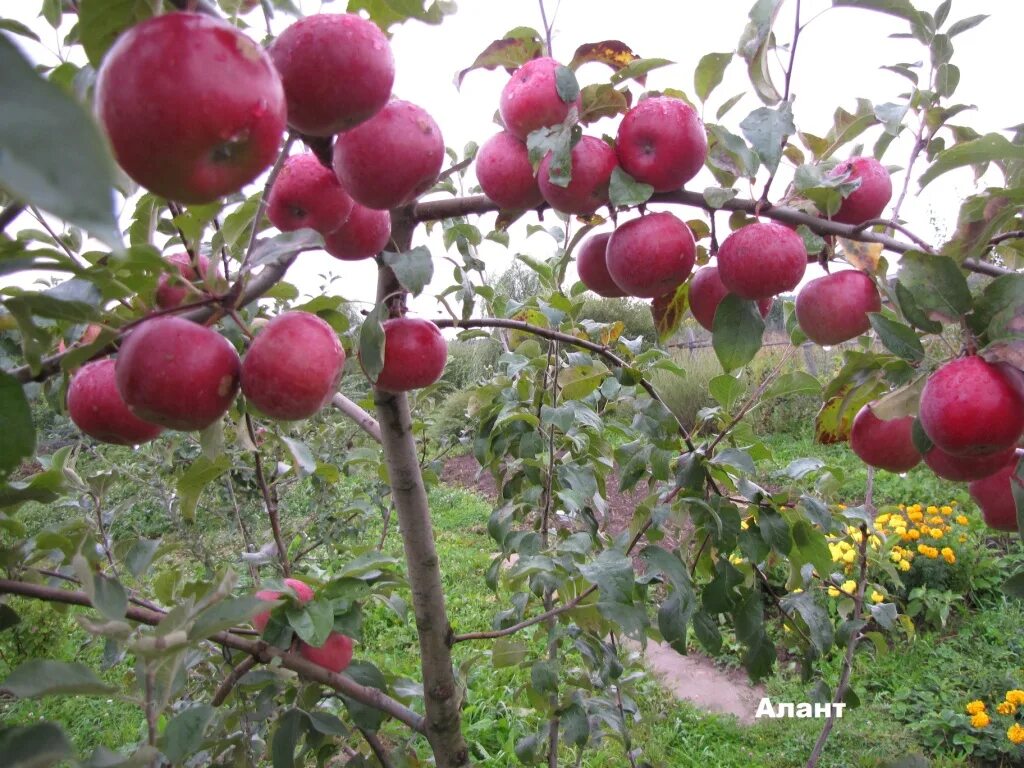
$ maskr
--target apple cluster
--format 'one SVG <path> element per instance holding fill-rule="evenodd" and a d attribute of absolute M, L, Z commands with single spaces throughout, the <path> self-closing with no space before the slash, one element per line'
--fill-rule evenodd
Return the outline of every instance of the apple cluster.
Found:
<path fill-rule="evenodd" d="M 343 671 L 350 665 L 353 653 L 353 642 L 351 638 L 333 629 L 322 646 L 312 646 L 302 641 L 298 642 L 298 652 L 306 659 L 337 674 Z M 294 578 L 286 578 L 283 583 L 291 590 L 290 594 L 272 590 L 261 590 L 255 593 L 256 598 L 266 601 L 273 601 L 291 597 L 301 606 L 313 601 L 314 590 L 306 583 Z M 271 611 L 265 611 L 253 616 L 252 624 L 260 633 L 264 632 L 270 621 Z"/>
<path fill-rule="evenodd" d="M 393 98 L 394 62 L 388 40 L 376 25 L 354 14 L 316 14 L 292 23 L 265 52 L 232 25 L 202 13 L 172 12 L 144 21 L 121 35 L 104 60 L 97 78 L 96 106 L 119 164 L 133 179 L 156 194 L 183 203 L 204 204 L 236 192 L 268 168 L 279 153 L 286 127 L 305 137 L 334 141 L 329 168 L 310 152 L 286 157 L 267 196 L 267 218 L 282 232 L 311 228 L 324 236 L 327 252 L 342 260 L 371 258 L 385 248 L 391 237 L 390 209 L 409 203 L 435 184 L 443 161 L 445 145 L 435 121 L 419 106 Z M 125 333 L 117 358 L 90 363 L 74 374 L 67 394 L 70 417 L 83 432 L 105 442 L 134 445 L 154 438 L 164 429 L 203 430 L 224 416 L 240 390 L 251 406 L 269 418 L 288 421 L 310 418 L 332 398 L 345 364 L 345 352 L 331 326 L 313 314 L 290 311 L 271 320 L 253 340 L 243 359 L 217 331 L 172 315 L 198 287 L 215 297 L 227 288 L 224 276 L 205 255 L 169 254 L 169 272 L 159 278 L 154 302 L 159 312 Z M 441 377 L 448 352 L 443 337 L 432 322 L 401 316 L 384 322 L 384 365 L 375 385 L 393 393 L 427 386 Z M 176 69 L 174 78 L 163 76 L 169 63 Z"/>

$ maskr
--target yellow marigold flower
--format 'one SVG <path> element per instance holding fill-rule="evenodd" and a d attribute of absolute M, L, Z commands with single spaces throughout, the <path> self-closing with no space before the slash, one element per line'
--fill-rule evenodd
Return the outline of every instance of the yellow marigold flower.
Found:
<path fill-rule="evenodd" d="M 1019 706 L 1024 705 L 1024 690 L 1017 689 L 1013 689 L 1006 692 L 1005 700 Z"/>
<path fill-rule="evenodd" d="M 923 514 L 918 510 L 908 510 L 907 517 L 912 521 L 916 522 L 920 522 L 923 518 Z"/>
<path fill-rule="evenodd" d="M 833 586 L 830 586 L 827 591 L 829 596 L 834 598 L 839 597 L 840 593 L 839 589 Z"/>
<path fill-rule="evenodd" d="M 947 516 L 952 514 L 953 510 L 950 505 L 943 505 L 939 510 L 940 514 Z"/>
<path fill-rule="evenodd" d="M 972 700 L 966 705 L 965 710 L 968 714 L 973 715 L 986 711 L 986 706 L 984 702 L 980 700 Z"/>
<path fill-rule="evenodd" d="M 934 505 L 929 505 L 926 510 L 928 514 L 933 515 L 938 513 L 938 508 Z"/>
<path fill-rule="evenodd" d="M 958 504 L 959 503 L 955 500 L 953 500 L 949 502 L 951 507 L 956 507 Z"/>
<path fill-rule="evenodd" d="M 1024 742 L 1024 728 L 1019 723 L 1015 723 L 1007 730 L 1007 737 L 1013 744 L 1018 745 Z"/>
<path fill-rule="evenodd" d="M 884 601 L 884 595 L 873 589 L 870 598 L 873 603 L 880 603 Z"/>
<path fill-rule="evenodd" d="M 857 582 L 853 580 L 846 580 L 842 585 L 842 591 L 846 593 L 851 595 L 855 593 L 857 588 Z"/>
<path fill-rule="evenodd" d="M 911 564 L 909 560 L 903 560 L 899 565 L 900 570 L 905 572 L 911 570 Z"/>
<path fill-rule="evenodd" d="M 925 544 L 919 544 L 917 548 L 917 551 L 921 554 L 926 554 L 929 547 Z"/>
<path fill-rule="evenodd" d="M 954 554 L 954 551 L 949 547 L 945 547 L 941 549 L 941 553 L 944 557 L 950 555 Z"/>
<path fill-rule="evenodd" d="M 959 543 L 965 543 L 968 541 L 968 537 L 965 535 L 961 534 L 958 538 Z"/>
<path fill-rule="evenodd" d="M 798 587 L 799 588 L 794 588 L 791 592 L 791 594 L 798 594 L 803 592 L 804 590 L 803 589 Z"/>
<path fill-rule="evenodd" d="M 842 559 L 845 563 L 853 563 L 856 558 L 856 551 L 850 550 L 843 554 Z"/>
<path fill-rule="evenodd" d="M 875 521 L 877 525 L 881 526 L 885 526 L 888 522 L 891 516 L 891 515 L 887 513 L 878 516 Z"/>
<path fill-rule="evenodd" d="M 892 515 L 889 522 L 890 527 L 896 527 L 905 526 L 906 522 L 904 518 L 900 515 Z"/>
<path fill-rule="evenodd" d="M 894 563 L 898 563 L 902 560 L 902 556 L 900 552 L 899 552 L 894 549 L 890 554 L 890 558 Z"/>
<path fill-rule="evenodd" d="M 878 549 L 882 541 L 877 536 L 873 535 L 869 537 L 869 543 L 872 549 Z"/>
<path fill-rule="evenodd" d="M 929 533 L 930 537 L 936 539 L 941 539 L 944 534 L 942 530 L 938 528 L 930 528 Z"/>
<path fill-rule="evenodd" d="M 980 729 L 988 726 L 992 722 L 988 714 L 984 712 L 980 712 L 971 717 L 971 723 L 972 727 Z"/>
<path fill-rule="evenodd" d="M 963 515 L 959 515 L 955 518 L 955 522 L 961 525 L 969 525 L 969 519 Z"/>
<path fill-rule="evenodd" d="M 907 536 L 909 540 L 914 541 L 919 539 L 921 534 L 919 530 L 913 529 L 908 531 Z"/>
<path fill-rule="evenodd" d="M 941 526 L 945 522 L 943 518 L 938 515 L 934 515 L 927 520 L 932 525 L 937 526 Z"/>
<path fill-rule="evenodd" d="M 1014 715 L 1017 711 L 1017 705 L 1008 701 L 1004 701 L 997 705 L 996 709 L 999 714 L 1004 715 Z"/>
<path fill-rule="evenodd" d="M 907 531 L 908 530 L 904 527 L 902 526 L 895 528 L 894 532 L 901 537 L 905 536 Z"/>
<path fill-rule="evenodd" d="M 943 557 L 948 564 L 952 565 L 956 563 L 956 555 L 951 552 L 948 554 L 944 554 Z"/>
<path fill-rule="evenodd" d="M 901 502 L 898 506 L 898 508 L 902 511 L 906 510 L 906 505 L 902 503 Z"/>

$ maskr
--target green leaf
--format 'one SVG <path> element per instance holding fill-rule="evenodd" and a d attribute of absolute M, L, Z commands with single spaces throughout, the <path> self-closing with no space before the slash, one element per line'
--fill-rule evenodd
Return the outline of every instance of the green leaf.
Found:
<path fill-rule="evenodd" d="M 214 708 L 206 704 L 196 704 L 178 713 L 168 723 L 159 741 L 161 752 L 174 764 L 181 763 L 198 751 L 202 744 L 205 731 L 215 713 Z"/>
<path fill-rule="evenodd" d="M 708 384 L 708 392 L 728 412 L 745 392 L 747 388 L 746 382 L 730 374 L 721 374 L 713 378 Z"/>
<path fill-rule="evenodd" d="M 647 73 L 655 69 L 670 65 L 675 63 L 669 60 L 660 58 L 637 58 L 612 74 L 610 81 L 614 84 L 618 84 L 629 79 L 643 80 Z"/>
<path fill-rule="evenodd" d="M 387 681 L 379 669 L 371 663 L 363 661 L 353 661 L 346 670 L 346 674 L 360 684 L 384 691 L 387 691 Z M 343 700 L 352 719 L 358 727 L 371 731 L 377 731 L 384 720 L 384 715 L 378 710 L 343 696 Z"/>
<path fill-rule="evenodd" d="M 749 114 L 740 124 L 740 129 L 760 158 L 765 167 L 772 173 L 776 170 L 781 160 L 786 139 L 795 132 L 791 103 L 785 102 L 776 108 L 760 107 Z"/>
<path fill-rule="evenodd" d="M 916 251 L 911 251 L 903 255 L 900 261 L 899 280 L 913 297 L 919 307 L 933 320 L 956 321 L 971 310 L 972 303 L 971 295 L 965 275 L 958 265 L 949 257 L 928 254 Z"/>
<path fill-rule="evenodd" d="M 132 545 L 125 558 L 125 564 L 132 576 L 139 578 L 145 573 L 152 561 L 161 543 L 159 539 L 152 540 L 140 537 Z"/>
<path fill-rule="evenodd" d="M 783 0 L 757 0 L 749 14 L 750 20 L 741 37 L 738 48 L 740 56 L 747 62 L 749 78 L 759 98 L 767 105 L 777 104 L 782 97 L 772 81 L 769 66 L 769 54 L 774 46 L 772 27 Z"/>
<path fill-rule="evenodd" d="M 791 612 L 795 610 L 805 622 L 808 628 L 811 641 L 818 653 L 823 653 L 829 649 L 834 641 L 833 626 L 828 613 L 823 607 L 816 602 L 812 592 L 801 592 L 799 593 L 791 593 L 782 598 L 780 602 L 784 609 Z"/>
<path fill-rule="evenodd" d="M 307 444 L 300 440 L 288 437 L 280 434 L 279 438 L 286 447 L 292 458 L 297 475 L 300 479 L 307 477 L 316 472 L 317 466 L 317 461 Z"/>
<path fill-rule="evenodd" d="M 558 690 L 558 681 L 559 679 L 557 662 L 553 660 L 542 659 L 533 663 L 530 672 L 532 685 L 538 692 L 546 694 L 557 694 Z"/>
<path fill-rule="evenodd" d="M 1019 571 L 1004 582 L 1002 586 L 1002 591 L 1009 596 L 1019 599 L 1024 599 L 1024 571 Z"/>
<path fill-rule="evenodd" d="M 638 182 L 617 164 L 611 175 L 609 186 L 609 199 L 611 204 L 616 207 L 630 207 L 640 205 L 647 202 L 654 192 L 653 186 L 649 184 Z"/>
<path fill-rule="evenodd" d="M 254 268 L 258 266 L 270 264 L 280 264 L 290 260 L 302 252 L 312 250 L 322 250 L 324 246 L 323 236 L 313 230 L 305 228 L 290 232 L 282 233 L 273 237 L 258 240 L 250 255 L 250 265 Z"/>
<path fill-rule="evenodd" d="M 75 101 L 58 86 L 43 79 L 8 39 L 0 34 L 0 89 L 7 104 L 17 104 L 17 109 L 0 110 L 0 185 L 26 203 L 37 206 L 67 222 L 82 227 L 111 247 L 120 249 L 123 244 L 114 213 L 113 164 L 96 124 L 83 106 Z"/>
<path fill-rule="evenodd" d="M 723 640 L 716 621 L 710 614 L 703 610 L 698 610 L 693 615 L 692 623 L 696 637 L 703 647 L 711 654 L 716 655 L 720 652 Z"/>
<path fill-rule="evenodd" d="M 631 559 L 620 552 L 610 549 L 604 551 L 592 562 L 579 566 L 580 573 L 587 581 L 598 586 L 603 600 L 619 603 L 631 603 L 634 578 L 634 573 Z"/>
<path fill-rule="evenodd" d="M 223 454 L 212 461 L 204 456 L 197 457 L 179 479 L 177 483 L 177 492 L 179 497 L 182 516 L 188 521 L 194 521 L 196 510 L 200 496 L 207 485 L 219 477 L 231 467 L 231 460 L 227 454 Z"/>
<path fill-rule="evenodd" d="M 931 320 L 917 302 L 910 290 L 901 282 L 897 280 L 894 284 L 896 301 L 902 314 L 911 325 L 927 333 L 939 333 L 943 330 L 941 323 Z"/>
<path fill-rule="evenodd" d="M 727 372 L 743 366 L 753 358 L 761 347 L 765 324 L 754 302 L 744 300 L 733 294 L 728 294 L 721 302 L 716 311 L 713 323 L 713 348 L 723 368 Z"/>
<path fill-rule="evenodd" d="M 429 24 L 436 25 L 442 23 L 445 16 L 454 12 L 456 4 L 447 0 L 350 0 L 347 7 L 348 12 L 352 13 L 363 10 L 374 23 L 384 31 L 388 31 L 390 27 L 413 19 Z M 276 5 L 280 4 L 282 0 L 277 0 Z M 300 15 L 297 10 L 294 15 Z"/>
<path fill-rule="evenodd" d="M 786 520 L 774 510 L 768 507 L 764 507 L 759 511 L 757 522 L 765 542 L 774 549 L 783 555 L 788 555 L 792 548 L 793 542 L 790 527 Z"/>
<path fill-rule="evenodd" d="M 565 741 L 581 748 L 586 745 L 590 737 L 590 722 L 585 709 L 579 704 L 575 702 L 560 712 L 560 723 Z"/>
<path fill-rule="evenodd" d="M 924 187 L 940 175 L 960 167 L 1002 161 L 1024 161 L 1024 144 L 1013 143 L 1000 134 L 990 133 L 976 139 L 957 144 L 939 153 L 932 164 L 919 179 L 920 187 Z"/>
<path fill-rule="evenodd" d="M 729 201 L 737 196 L 738 190 L 732 188 L 708 187 L 702 192 L 705 202 L 713 209 L 720 209 Z"/>
<path fill-rule="evenodd" d="M 44 659 L 34 659 L 21 664 L 0 683 L 0 689 L 8 692 L 18 698 L 38 698 L 50 695 L 64 694 L 105 695 L 111 693 L 114 689 L 104 683 L 85 665 L 78 663 L 69 663 Z"/>
<path fill-rule="evenodd" d="M 286 615 L 290 624 L 300 638 L 309 645 L 317 648 L 323 646 L 327 640 L 334 625 L 334 612 L 330 601 L 316 600 L 303 606 L 289 605 L 286 610 Z"/>
<path fill-rule="evenodd" d="M 579 118 L 580 124 L 587 125 L 606 117 L 611 117 L 624 113 L 629 109 L 631 102 L 631 96 L 629 90 L 620 90 L 608 83 L 599 83 L 584 86 L 581 93 L 581 106 Z"/>
<path fill-rule="evenodd" d="M 799 554 L 800 561 L 812 563 L 820 577 L 824 577 L 830 572 L 832 565 L 831 554 L 824 536 L 821 532 L 805 520 L 798 520 L 793 525 L 791 529 L 794 547 Z"/>
<path fill-rule="evenodd" d="M 239 597 L 230 597 L 219 601 L 202 611 L 197 617 L 189 632 L 189 639 L 196 640 L 209 637 L 216 633 L 247 622 L 258 612 L 272 608 L 273 603 L 261 599 L 252 594 Z"/>
<path fill-rule="evenodd" d="M 39 38 L 37 34 L 24 24 L 16 20 L 12 19 L 0 18 L 0 30 L 8 31 L 16 35 L 22 36 L 39 42 Z"/>
<path fill-rule="evenodd" d="M 287 710 L 278 718 L 271 745 L 271 752 L 273 768 L 296 768 L 295 751 L 300 737 L 306 728 L 307 718 L 306 713 L 301 710 L 292 708 Z"/>
<path fill-rule="evenodd" d="M 957 21 L 951 25 L 947 33 L 948 37 L 952 38 L 977 26 L 987 19 L 988 15 L 976 15 Z"/>
<path fill-rule="evenodd" d="M 896 355 L 912 363 L 919 362 L 924 359 L 925 351 L 921 342 L 914 330 L 908 326 L 890 319 L 879 312 L 873 312 L 868 315 L 872 327 L 878 335 L 884 346 Z"/>
<path fill-rule="evenodd" d="M 676 590 L 660 606 L 657 614 L 658 628 L 664 639 L 673 649 L 682 654 L 687 654 L 687 628 L 696 606 L 694 599 L 685 599 L 683 594 Z"/>
<path fill-rule="evenodd" d="M 561 100 L 567 104 L 573 104 L 580 95 L 580 87 L 573 70 L 563 65 L 559 65 L 554 69 L 556 90 Z"/>
<path fill-rule="evenodd" d="M 915 24 L 921 24 L 921 14 L 912 4 L 909 0 L 833 0 L 832 7 L 849 7 L 875 11 L 901 18 Z"/>
<path fill-rule="evenodd" d="M 433 275 L 433 261 L 429 249 L 424 246 L 419 246 L 403 253 L 383 252 L 384 263 L 393 270 L 400 284 L 414 296 L 418 296 L 429 283 Z"/>
<path fill-rule="evenodd" d="M 311 727 L 317 732 L 329 736 L 348 736 L 349 732 L 341 720 L 332 714 L 321 712 L 308 712 L 307 715 L 309 719 Z"/>
<path fill-rule="evenodd" d="M 974 310 L 970 319 L 972 328 L 978 333 L 999 331 L 995 328 L 991 328 L 992 322 L 1010 307 L 1018 308 L 1024 305 L 1024 274 L 1016 274 L 1000 275 L 986 284 L 981 294 L 976 300 Z"/>
<path fill-rule="evenodd" d="M 733 53 L 709 53 L 703 56 L 699 62 L 695 71 L 694 78 L 695 93 L 702 102 L 707 100 L 713 90 L 722 82 L 725 70 L 732 59 Z"/>
<path fill-rule="evenodd" d="M 31 415 L 31 410 L 21 384 L 6 372 L 0 371 L 0 434 L 3 438 L 0 442 L 0 478 L 19 466 L 22 460 L 35 454 L 36 434 Z"/>
<path fill-rule="evenodd" d="M 104 616 L 112 621 L 116 621 L 124 618 L 127 610 L 128 602 L 127 595 L 122 585 L 115 579 L 106 576 L 100 573 L 93 573 L 93 582 L 92 601 L 94 605 Z"/>
<path fill-rule="evenodd" d="M 499 67 L 511 70 L 542 54 L 544 48 L 544 44 L 539 34 L 531 28 L 521 27 L 510 31 L 504 38 L 492 42 L 476 58 L 472 65 L 458 73 L 455 80 L 456 87 L 460 88 L 465 76 L 470 72 L 477 69 L 493 70 Z"/>
<path fill-rule="evenodd" d="M 382 321 L 386 314 L 386 307 L 382 304 L 377 304 L 365 318 L 360 328 L 359 335 L 359 347 L 358 356 L 362 369 L 371 382 L 375 383 L 384 365 L 385 343 L 385 336 Z"/>
<path fill-rule="evenodd" d="M 792 371 L 777 378 L 766 390 L 763 395 L 763 399 L 793 395 L 808 395 L 820 397 L 822 392 L 821 383 L 814 377 L 802 371 Z"/>
<path fill-rule="evenodd" d="M 0 763 L 6 768 L 46 768 L 73 760 L 75 753 L 71 744 L 61 728 L 56 724 L 49 721 L 22 727 L 0 728 Z"/>
<path fill-rule="evenodd" d="M 81 0 L 78 9 L 79 20 L 78 25 L 79 37 L 90 63 L 93 67 L 98 68 L 104 56 L 120 34 L 136 23 L 153 15 L 153 4 L 137 0 Z"/>

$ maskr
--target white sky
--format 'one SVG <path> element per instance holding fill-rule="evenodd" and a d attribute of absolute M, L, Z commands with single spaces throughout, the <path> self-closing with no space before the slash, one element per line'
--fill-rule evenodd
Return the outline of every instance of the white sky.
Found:
<path fill-rule="evenodd" d="M 482 143 L 499 128 L 492 122 L 501 89 L 509 76 L 503 71 L 475 71 L 467 75 L 460 93 L 454 86 L 454 73 L 470 65 L 480 51 L 511 28 L 524 25 L 542 29 L 538 4 L 532 0 L 459 0 L 459 10 L 437 27 L 409 21 L 395 29 L 392 42 L 397 72 L 394 95 L 422 105 L 439 123 L 447 144 L 460 153 L 468 140 Z M 714 4 L 670 0 L 547 0 L 549 18 L 554 14 L 554 55 L 566 63 L 580 44 L 608 39 L 622 39 L 640 56 L 668 58 L 678 63 L 650 73 L 647 89 L 679 88 L 695 99 L 692 74 L 702 54 L 735 50 L 753 0 L 720 0 Z M 797 128 L 822 136 L 829 130 L 836 106 L 853 111 L 857 96 L 877 104 L 899 101 L 910 82 L 878 67 L 885 64 L 923 60 L 927 53 L 914 41 L 888 39 L 889 33 L 906 31 L 905 21 L 871 12 L 840 8 L 821 15 L 801 35 L 792 87 Z M 961 81 L 954 99 L 978 107 L 953 120 L 987 133 L 1024 122 L 1018 83 L 1020 32 L 1024 27 L 1024 2 L 1013 0 L 954 0 L 950 20 L 983 13 L 992 17 L 954 40 Z M 943 176 L 918 195 L 915 180 L 901 214 L 915 231 L 931 241 L 953 229 L 960 200 L 975 188 L 967 170 Z M 322 273 L 341 276 L 332 289 L 353 300 L 372 301 L 376 276 L 373 261 L 338 262 L 322 252 L 302 255 L 287 276 L 305 293 L 317 292 Z M 526 240 L 523 225 L 514 227 L 510 250 L 485 241 L 480 254 L 493 276 L 506 269 L 516 251 L 549 256 L 554 242 L 540 235 Z M 411 306 L 427 318 L 444 314 L 433 297 L 451 281 L 451 266 L 440 258 L 444 249 L 438 236 L 427 239 L 421 231 L 416 241 L 429 244 L 435 257 L 435 280 Z M 708 118 L 733 94 L 750 90 L 744 63 L 737 57 L 709 101 Z M 44 39 L 45 23 L 35 18 L 39 1 L 6 0 L 0 12 L 30 24 Z M 751 92 L 723 120 L 735 134 L 745 114 L 762 105 Z M 911 149 L 909 137 L 893 142 L 882 162 L 904 167 Z M 776 28 L 780 44 L 789 43 L 795 5 L 791 0 L 784 4 Z M 602 65 L 588 64 L 577 73 L 581 84 L 605 81 L 611 71 Z M 343 2 L 298 1 L 304 13 L 341 12 Z M 54 63 L 54 53 L 18 38 L 18 44 L 41 63 Z M 804 0 L 802 12 L 806 20 L 831 4 L 826 0 Z M 614 134 L 617 120 L 606 120 L 585 129 L 595 135 Z M 686 188 L 700 190 L 715 183 L 704 170 Z M 263 18 L 257 9 L 248 16 L 257 39 L 263 31 Z M 788 179 L 783 170 L 773 187 L 776 198 L 784 190 Z M 880 130 L 875 128 L 862 137 L 869 153 Z M 486 234 L 496 215 L 490 213 L 476 223 Z M 674 211 L 683 218 L 696 218 L 701 212 L 675 207 Z M 902 173 L 894 176 L 894 199 L 903 183 Z M 917 0 L 925 11 L 939 1 Z M 643 89 L 633 83 L 634 102 Z M 544 223 L 558 223 L 550 213 Z M 280 15 L 274 27 L 288 20 Z"/>

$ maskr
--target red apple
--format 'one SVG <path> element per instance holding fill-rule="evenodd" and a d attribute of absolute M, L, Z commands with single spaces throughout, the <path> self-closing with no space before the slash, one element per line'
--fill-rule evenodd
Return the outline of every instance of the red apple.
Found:
<path fill-rule="evenodd" d="M 653 186 L 656 192 L 665 192 L 679 189 L 697 174 L 704 165 L 708 148 L 706 136 L 702 122 L 693 108 L 680 99 L 665 96 L 644 99 L 626 113 L 619 126 L 616 143 L 618 161 L 622 168 L 636 180 Z"/>
<path fill-rule="evenodd" d="M 572 170 L 570 183 L 565 187 L 559 186 L 550 181 L 551 153 L 547 154 L 539 165 L 538 182 L 542 196 L 555 210 L 568 214 L 589 215 L 608 202 L 608 188 L 611 175 L 617 164 L 615 152 L 604 140 L 584 135 L 571 151 Z"/>
<path fill-rule="evenodd" d="M 306 659 L 324 668 L 336 673 L 340 673 L 348 667 L 351 661 L 353 653 L 353 642 L 351 638 L 333 630 L 324 645 L 319 647 L 314 647 L 302 642 L 299 649 L 301 655 Z"/>
<path fill-rule="evenodd" d="M 393 100 L 369 120 L 337 137 L 333 152 L 333 167 L 342 185 L 356 201 L 367 207 L 378 209 L 391 209 L 410 202 L 431 188 L 437 179 L 445 156 L 444 142 L 437 124 L 425 110 L 406 101 Z"/>
<path fill-rule="evenodd" d="M 372 209 L 355 203 L 347 222 L 338 229 L 325 237 L 325 250 L 336 259 L 353 261 L 373 257 L 387 247 L 391 238 L 391 219 L 389 211 Z"/>
<path fill-rule="evenodd" d="M 318 412 L 332 397 L 343 372 L 345 353 L 334 330 L 322 319 L 311 313 L 296 311 L 278 315 L 256 336 L 243 360 L 241 370 L 241 390 L 249 401 L 270 418 L 290 421 L 308 418 Z"/>
<path fill-rule="evenodd" d="M 499 108 L 502 121 L 508 131 L 516 137 L 524 141 L 536 129 L 562 124 L 568 116 L 570 108 L 575 107 L 578 113 L 581 103 L 579 96 L 573 104 L 563 101 L 556 87 L 556 69 L 561 65 L 554 59 L 543 57 L 528 61 L 516 70 L 502 91 Z"/>
<path fill-rule="evenodd" d="M 877 417 L 872 409 L 872 404 L 867 404 L 860 409 L 853 421 L 850 437 L 850 445 L 855 454 L 866 464 L 895 473 L 904 473 L 920 463 L 922 457 L 912 441 L 912 428 L 914 417 L 906 416 L 884 421 Z"/>
<path fill-rule="evenodd" d="M 95 103 L 119 164 L 132 179 L 159 196 L 187 203 L 207 203 L 239 190 L 269 166 L 277 155 L 285 127 L 286 105 L 280 79 L 269 58 L 257 44 L 232 25 L 206 14 L 176 12 L 156 16 L 127 29 L 107 53 L 97 76 Z"/>
<path fill-rule="evenodd" d="M 891 179 L 885 167 L 872 157 L 854 157 L 832 169 L 829 175 L 834 177 L 849 172 L 849 180 L 860 180 L 860 186 L 844 199 L 838 211 L 831 217 L 833 221 L 850 224 L 859 224 L 879 217 L 891 199 L 892 191 Z"/>
<path fill-rule="evenodd" d="M 314 596 L 312 588 L 307 584 L 297 579 L 291 578 L 286 578 L 283 584 L 291 588 L 299 603 L 303 605 L 310 602 Z M 264 611 L 252 617 L 252 625 L 261 633 L 265 630 L 270 618 L 271 611 Z M 259 600 L 272 601 L 281 598 L 283 593 L 275 590 L 260 590 L 254 594 Z"/>
<path fill-rule="evenodd" d="M 580 281 L 590 290 L 601 296 L 611 298 L 628 296 L 628 293 L 616 284 L 609 273 L 606 258 L 607 245 L 612 233 L 601 233 L 591 237 L 583 243 L 577 255 L 577 270 Z"/>
<path fill-rule="evenodd" d="M 72 422 L 84 433 L 102 442 L 123 445 L 137 445 L 154 439 L 163 431 L 161 427 L 139 419 L 128 408 L 117 389 L 115 378 L 115 361 L 109 358 L 88 363 L 78 370 L 71 379 L 67 395 L 67 407 Z"/>
<path fill-rule="evenodd" d="M 426 320 L 408 317 L 392 318 L 384 322 L 385 343 L 383 367 L 375 383 L 378 389 L 394 393 L 404 392 L 429 386 L 439 380 L 443 372 L 447 357 L 447 346 L 443 336 L 437 326 Z"/>
<path fill-rule="evenodd" d="M 997 453 L 979 456 L 960 456 L 947 453 L 934 446 L 923 455 L 924 463 L 939 477 L 958 482 L 966 482 L 980 479 L 991 475 L 1013 459 L 1016 450 L 1012 447 Z"/>
<path fill-rule="evenodd" d="M 729 292 L 721 281 L 718 268 L 714 266 L 707 266 L 698 270 L 690 280 L 689 289 L 689 307 L 694 317 L 700 325 L 709 331 L 713 331 L 713 322 L 718 306 Z M 757 306 L 762 317 L 767 317 L 772 305 L 772 298 L 758 299 Z"/>
<path fill-rule="evenodd" d="M 240 362 L 234 347 L 214 330 L 175 316 L 161 316 L 146 320 L 131 331 L 121 346 L 115 369 L 118 390 L 133 413 L 143 419 L 171 429 L 186 431 L 204 429 L 222 417 L 233 401 L 239 387 Z"/>
<path fill-rule="evenodd" d="M 476 175 L 484 194 L 504 209 L 525 209 L 537 207 L 543 202 L 526 145 L 519 139 L 506 130 L 492 137 L 480 147 L 476 157 Z"/>
<path fill-rule="evenodd" d="M 719 277 L 730 292 L 751 300 L 767 298 L 796 288 L 806 271 L 807 255 L 802 238 L 787 226 L 776 223 L 758 223 L 747 225 L 729 235 L 721 245 L 718 254 Z"/>
<path fill-rule="evenodd" d="M 649 214 L 617 226 L 607 245 L 607 267 L 612 280 L 630 295 L 645 298 L 655 298 L 672 292 L 687 279 L 694 265 L 696 246 L 692 233 L 687 225 L 671 213 L 663 212 Z"/>
<path fill-rule="evenodd" d="M 1024 401 L 1003 369 L 973 355 L 946 363 L 929 377 L 921 394 L 919 411 L 922 427 L 933 443 L 944 451 L 956 455 L 976 456 L 996 453 L 1016 444 L 1024 428 Z"/>
<path fill-rule="evenodd" d="M 353 200 L 341 186 L 333 170 L 326 167 L 310 152 L 289 157 L 274 182 L 268 199 L 267 216 L 271 223 L 283 232 L 292 231 L 302 228 L 311 228 L 325 235 L 335 231 L 347 221 L 354 204 Z"/>
<path fill-rule="evenodd" d="M 1017 458 L 1016 455 L 1010 462 L 993 474 L 970 483 L 968 487 L 969 493 L 981 510 L 984 522 L 991 528 L 1003 531 L 1014 532 L 1018 531 L 1016 506 L 1012 490 L 1012 483 L 1021 484 L 1021 480 L 1016 478 Z"/>
<path fill-rule="evenodd" d="M 377 26 L 355 14 L 315 14 L 293 23 L 278 36 L 270 48 L 270 56 L 281 77 L 287 99 L 288 124 L 302 134 L 325 137 L 353 128 L 377 114 L 388 103 L 395 75 L 393 55 L 387 38 Z"/>
<path fill-rule="evenodd" d="M 162 309 L 168 309 L 180 306 L 192 290 L 172 273 L 165 273 L 159 276 L 155 296 L 155 305 Z M 177 252 L 167 256 L 165 261 L 176 266 L 176 270 L 181 277 L 197 287 L 202 287 L 201 282 L 196 281 L 206 281 L 210 263 L 208 257 L 200 254 L 198 258 L 198 274 L 192 266 L 191 258 L 187 252 Z M 215 284 L 209 287 L 216 289 L 224 287 L 222 274 L 219 267 L 215 270 Z"/>
<path fill-rule="evenodd" d="M 843 270 L 813 280 L 804 285 L 797 296 L 795 304 L 796 315 L 800 327 L 809 339 L 820 345 L 834 345 L 857 337 L 871 329 L 868 313 L 881 311 L 881 298 L 873 280 L 864 272 L 857 270 Z"/>

